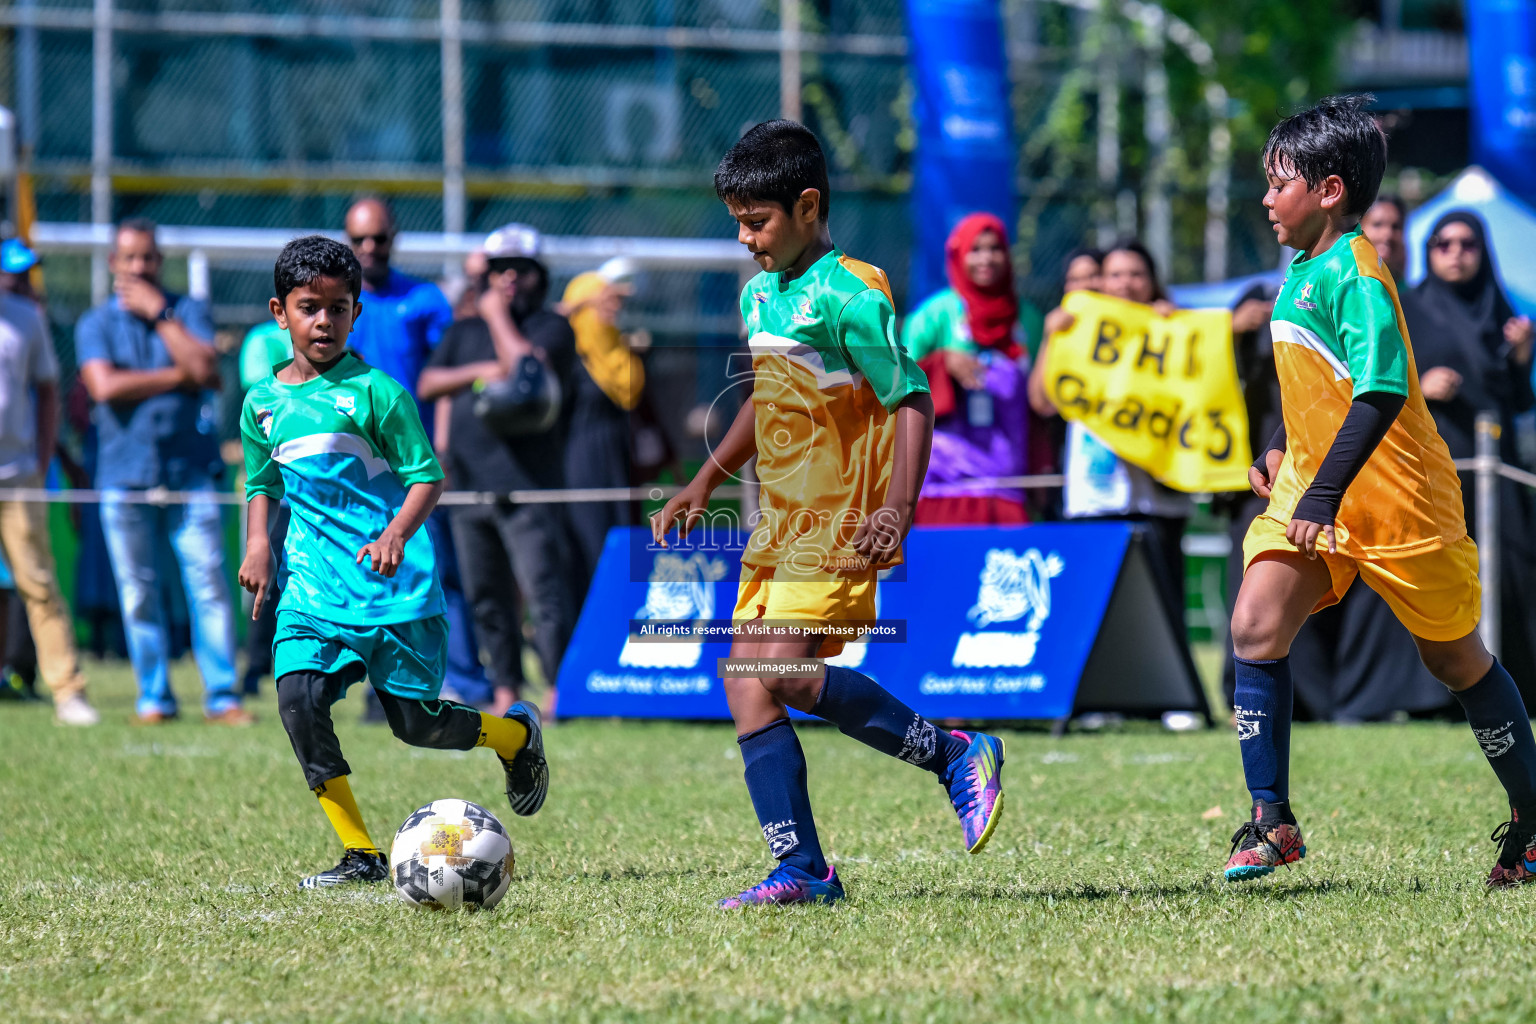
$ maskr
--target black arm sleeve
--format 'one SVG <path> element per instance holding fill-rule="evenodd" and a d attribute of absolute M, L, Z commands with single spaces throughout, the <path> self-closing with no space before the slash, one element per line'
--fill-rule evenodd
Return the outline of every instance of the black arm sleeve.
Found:
<path fill-rule="evenodd" d="M 1284 452 L 1287 446 L 1286 429 L 1282 419 L 1268 443 L 1258 455 L 1253 466 L 1268 478 L 1267 456 L 1270 451 L 1276 450 Z"/>
<path fill-rule="evenodd" d="M 1329 526 L 1333 525 L 1345 492 L 1376 449 L 1407 401 L 1404 396 L 1383 392 L 1368 392 L 1355 398 L 1337 435 L 1313 481 L 1298 503 L 1291 518 Z"/>

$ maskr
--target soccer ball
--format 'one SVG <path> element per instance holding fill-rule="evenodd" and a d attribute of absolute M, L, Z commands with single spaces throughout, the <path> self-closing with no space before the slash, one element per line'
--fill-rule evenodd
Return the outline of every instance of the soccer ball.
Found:
<path fill-rule="evenodd" d="M 492 909 L 509 889 L 514 867 L 514 852 L 507 830 L 490 811 L 474 803 L 458 799 L 437 799 L 410 814 L 396 833 L 390 851 L 390 873 L 398 895 L 411 906 L 435 909 Z"/>

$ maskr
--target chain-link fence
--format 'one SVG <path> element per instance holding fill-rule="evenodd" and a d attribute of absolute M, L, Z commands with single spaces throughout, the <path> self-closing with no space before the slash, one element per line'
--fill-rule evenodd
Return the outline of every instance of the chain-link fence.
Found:
<path fill-rule="evenodd" d="M 839 241 L 887 268 L 900 291 L 905 281 L 912 130 L 900 0 L 818 0 L 798 5 L 798 36 L 785 36 L 779 3 L 760 0 L 519 0 L 288 0 L 13 0 L 0 14 L 2 95 L 21 112 L 23 141 L 30 144 L 39 219 L 73 221 L 143 215 L 171 224 L 333 227 L 351 195 L 367 189 L 392 195 L 405 229 L 481 231 L 515 217 L 557 234 L 721 236 L 730 230 L 708 190 L 709 171 L 744 126 L 783 112 L 785 94 L 827 142 L 837 167 Z M 1085 169 L 1038 143 L 1046 126 L 1083 93 L 1082 136 L 1092 136 L 1093 103 L 1078 84 L 1093 15 L 1064 0 L 1014 0 L 1006 5 L 1020 151 L 1021 230 L 1029 289 L 1044 298 L 1062 256 L 1116 203 Z M 1198 276 L 1204 194 L 1193 166 L 1170 188 L 1178 233 L 1174 277 Z M 1247 215 L 1234 217 L 1233 271 L 1264 262 Z M 1134 143 L 1140 54 L 1126 49 L 1124 135 Z M 105 112 L 93 108 L 93 82 L 103 67 L 111 82 Z M 1127 150 L 1122 187 L 1139 188 L 1134 144 Z M 51 280 L 61 315 L 79 311 L 81 296 L 61 294 Z M 785 53 L 793 49 L 797 76 L 787 91 Z"/>
<path fill-rule="evenodd" d="M 911 224 L 912 101 L 901 0 L 809 0 L 786 12 L 776 0 L 78 0 L 10 0 L 0 11 L 0 101 L 17 110 L 38 221 L 68 223 L 145 216 L 167 225 L 336 230 L 350 201 L 362 191 L 387 195 L 403 230 L 483 232 L 516 219 L 554 235 L 731 238 L 732 227 L 709 188 L 713 165 L 746 125 L 795 112 L 823 137 L 834 165 L 835 235 L 841 246 L 887 269 L 905 312 Z M 1088 162 L 1101 113 L 1086 73 L 1100 16 L 1078 0 L 1009 0 L 1004 5 L 1020 157 L 1017 261 L 1025 295 L 1043 309 L 1055 300 L 1062 257 L 1076 245 L 1140 223 L 1137 198 L 1144 174 L 1138 85 L 1149 57 L 1128 46 L 1118 78 L 1125 155 L 1112 190 Z M 653 272 L 628 315 L 665 349 L 712 350 L 734 339 L 738 267 Z M 264 316 L 271 264 L 245 256 L 212 260 L 207 279 L 217 319 L 235 337 Z M 1174 159 L 1168 195 L 1174 212 L 1173 278 L 1199 278 L 1207 199 L 1198 161 Z M 63 362 L 73 364 L 72 324 L 106 284 L 87 254 L 52 254 L 45 281 Z M 1275 252 L 1261 209 L 1243 200 L 1260 186 L 1239 174 L 1229 223 L 1228 264 L 1233 274 L 1266 267 Z M 166 267 L 170 288 L 189 286 L 184 262 Z M 1189 112 L 1189 138 L 1204 138 L 1204 109 Z M 436 277 L 442 263 L 412 268 Z"/>

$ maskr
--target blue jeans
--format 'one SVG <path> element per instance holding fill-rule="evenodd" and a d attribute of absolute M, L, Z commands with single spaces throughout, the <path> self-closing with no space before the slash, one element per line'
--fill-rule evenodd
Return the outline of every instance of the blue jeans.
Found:
<path fill-rule="evenodd" d="M 181 572 L 191 623 L 193 654 L 204 683 L 206 713 L 217 714 L 241 703 L 236 691 L 234 614 L 224 568 L 222 523 L 219 506 L 212 500 L 213 486 L 210 482 L 187 489 L 209 492 L 210 499 L 163 507 L 123 501 L 124 491 L 107 490 L 101 505 L 102 524 L 117 584 L 129 654 L 139 686 L 138 713 L 174 713 L 178 707 L 169 680 L 169 639 L 156 560 L 157 539 L 167 536 Z"/>

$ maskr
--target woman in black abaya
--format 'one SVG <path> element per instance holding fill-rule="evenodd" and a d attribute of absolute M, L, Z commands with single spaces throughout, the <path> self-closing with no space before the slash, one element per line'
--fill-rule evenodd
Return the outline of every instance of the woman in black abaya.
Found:
<path fill-rule="evenodd" d="M 1474 422 L 1480 412 L 1494 412 L 1501 425 L 1500 454 L 1505 462 L 1518 465 L 1514 416 L 1536 405 L 1531 383 L 1532 344 L 1536 334 L 1529 319 L 1515 314 L 1499 282 L 1481 218 L 1469 211 L 1453 211 L 1439 218 L 1428 241 L 1426 255 L 1429 274 L 1404 298 L 1404 311 L 1423 393 L 1440 433 L 1455 459 L 1470 458 L 1475 452 Z M 1500 658 L 1519 683 L 1528 705 L 1536 695 L 1536 601 L 1531 584 L 1536 558 L 1531 532 L 1533 521 L 1532 493 L 1512 481 L 1499 480 L 1499 538 L 1501 634 Z M 1461 477 L 1468 530 L 1476 530 L 1475 488 L 1470 475 Z"/>

